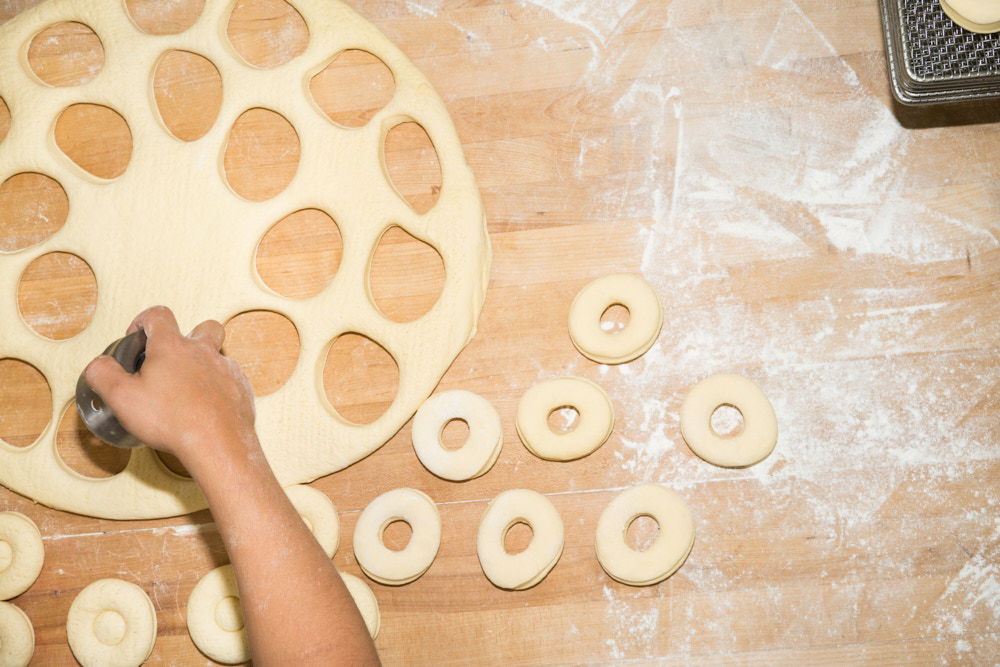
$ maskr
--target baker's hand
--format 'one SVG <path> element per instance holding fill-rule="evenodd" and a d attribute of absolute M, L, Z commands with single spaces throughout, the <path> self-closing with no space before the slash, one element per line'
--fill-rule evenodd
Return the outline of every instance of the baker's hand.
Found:
<path fill-rule="evenodd" d="M 232 442 L 234 433 L 244 442 L 253 440 L 254 408 L 253 389 L 236 362 L 220 354 L 225 335 L 222 325 L 212 320 L 201 323 L 186 337 L 181 334 L 173 313 L 167 307 L 153 307 L 138 315 L 127 330 L 129 334 L 141 328 L 147 336 L 145 360 L 139 372 L 130 375 L 111 357 L 101 356 L 90 363 L 84 372 L 85 380 L 111 409 L 126 430 L 150 446 L 177 456 L 192 473 L 191 456 L 220 442 Z"/>

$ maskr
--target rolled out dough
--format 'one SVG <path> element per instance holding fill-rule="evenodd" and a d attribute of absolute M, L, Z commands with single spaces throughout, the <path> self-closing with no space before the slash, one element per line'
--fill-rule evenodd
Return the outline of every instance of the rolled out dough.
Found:
<path fill-rule="evenodd" d="M 0 93 L 11 113 L 10 131 L 0 144 L 0 183 L 19 173 L 41 172 L 61 183 L 70 203 L 67 223 L 49 239 L 17 252 L 0 254 L 0 356 L 24 360 L 44 374 L 52 394 L 52 418 L 37 443 L 21 449 L 0 442 L 0 484 L 43 504 L 86 515 L 122 519 L 158 518 L 202 509 L 206 504 L 194 481 L 170 473 L 149 448 L 133 449 L 126 470 L 109 479 L 93 480 L 71 471 L 59 457 L 54 443 L 60 418 L 72 405 L 76 380 L 88 362 L 122 334 L 135 314 L 157 302 L 171 307 L 186 331 L 207 318 L 225 321 L 247 310 L 271 310 L 287 316 L 298 330 L 301 348 L 297 366 L 285 386 L 257 402 L 257 430 L 269 462 L 282 485 L 306 482 L 341 469 L 370 454 L 399 430 L 429 394 L 473 333 L 485 296 L 491 255 L 480 195 L 445 106 L 427 79 L 383 34 L 338 0 L 297 0 L 294 4 L 310 31 L 306 51 L 281 66 L 263 70 L 244 63 L 225 36 L 231 0 L 207 0 L 197 23 L 178 35 L 146 36 L 132 22 L 123 3 L 82 0 L 51 0 L 23 13 L 0 28 Z M 291 213 L 307 208 L 321 209 L 336 221 L 345 243 L 338 274 L 321 294 L 299 302 L 268 290 L 253 268 L 257 245 L 270 227 Z M 31 261 L 55 250 L 77 254 L 88 263 L 97 278 L 98 298 L 91 325 L 79 335 L 60 343 L 39 337 L 21 319 L 16 295 L 19 278 Z M 252 107 L 274 110 L 293 126 L 302 146 L 297 172 L 286 190 L 264 202 L 248 202 L 229 189 L 221 166 L 231 126 Z M 443 260 L 446 279 L 437 303 L 423 316 L 407 324 L 390 321 L 377 309 L 369 290 L 370 259 L 383 233 L 395 225 L 434 248 Z M 399 366 L 398 393 L 384 414 L 368 425 L 351 424 L 334 412 L 322 390 L 323 363 L 333 341 L 348 332 L 364 335 L 382 346 Z M 159 59 L 173 49 L 194 53 L 210 60 L 222 75 L 224 97 L 213 127 L 197 141 L 181 142 L 166 130 L 148 90 Z M 364 127 L 346 130 L 332 122 L 308 95 L 308 82 L 345 49 L 363 49 L 381 59 L 393 74 L 395 95 Z M 112 108 L 127 121 L 133 140 L 132 158 L 122 176 L 106 182 L 87 173 L 60 152 L 53 138 L 54 121 L 68 105 L 97 101 Z M 105 50 L 105 64 L 89 83 L 55 89 L 36 78 L 22 56 L 34 34 L 67 20 L 83 23 L 94 30 Z M 427 130 L 440 162 L 442 185 L 436 205 L 424 214 L 415 213 L 388 179 L 383 156 L 384 137 L 394 126 L 412 120 Z"/>

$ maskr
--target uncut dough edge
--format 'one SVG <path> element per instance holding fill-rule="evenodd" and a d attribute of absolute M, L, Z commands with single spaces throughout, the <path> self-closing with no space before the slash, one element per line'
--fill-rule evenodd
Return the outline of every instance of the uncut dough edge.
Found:
<path fill-rule="evenodd" d="M 485 296 L 492 258 L 481 198 L 446 107 L 423 74 L 375 27 L 340 2 L 293 1 L 309 28 L 310 42 L 304 53 L 282 66 L 260 71 L 242 64 L 228 43 L 220 38 L 233 2 L 208 0 L 196 25 L 179 34 L 149 38 L 136 31 L 120 3 L 88 3 L 81 0 L 49 0 L 0 27 L 0 93 L 13 114 L 10 132 L 0 144 L 0 181 L 23 171 L 43 172 L 61 183 L 70 201 L 70 215 L 63 228 L 43 243 L 0 256 L 0 321 L 5 322 L 0 355 L 33 364 L 46 378 L 52 397 L 51 419 L 37 442 L 23 450 L 0 442 L 0 484 L 43 504 L 77 513 L 109 519 L 151 519 L 188 513 L 206 507 L 194 481 L 171 474 L 150 449 L 134 449 L 125 471 L 106 479 L 87 479 L 67 468 L 55 451 L 55 433 L 66 409 L 71 409 L 76 379 L 88 361 L 122 333 L 134 314 L 157 301 L 173 308 L 183 331 L 210 317 L 224 322 L 246 310 L 270 310 L 289 317 L 300 335 L 300 356 L 293 375 L 280 390 L 257 401 L 257 430 L 268 459 L 282 485 L 307 482 L 344 468 L 374 452 L 406 423 L 474 334 Z M 322 294 L 297 302 L 271 293 L 255 274 L 252 255 L 262 235 L 283 216 L 309 206 L 327 211 L 339 224 L 346 243 L 339 273 Z M 76 253 L 91 265 L 100 288 L 91 326 L 74 338 L 59 343 L 38 337 L 21 321 L 16 300 L 17 278 L 32 260 L 54 250 Z M 231 193 L 219 172 L 230 126 L 244 110 L 265 107 L 285 116 L 300 137 L 302 152 L 295 179 L 281 194 L 266 202 L 250 203 Z M 380 315 L 368 292 L 366 277 L 371 255 L 385 230 L 395 225 L 435 248 L 445 261 L 446 281 L 437 303 L 421 319 L 403 325 Z M 400 378 L 396 398 L 383 415 L 369 425 L 352 425 L 332 415 L 322 388 L 322 366 L 332 340 L 350 331 L 375 339 L 396 360 Z M 188 50 L 210 59 L 224 80 L 223 102 L 212 130 L 188 145 L 168 135 L 147 96 L 149 79 L 162 52 Z M 391 69 L 396 83 L 393 99 L 364 127 L 350 131 L 333 125 L 305 96 L 309 78 L 346 48 L 362 48 L 375 54 Z M 126 118 L 133 136 L 133 157 L 124 174 L 114 181 L 97 183 L 52 147 L 51 126 L 60 111 L 74 102 L 102 100 Z M 99 35 L 105 50 L 105 66 L 89 84 L 53 89 L 36 81 L 21 61 L 31 37 L 48 25 L 69 20 L 85 23 Z M 442 185 L 437 204 L 427 214 L 417 215 L 386 179 L 380 158 L 383 137 L 395 123 L 416 120 L 431 138 L 441 165 Z M 201 267 L 211 266 L 217 290 L 210 305 L 190 297 L 204 291 Z M 223 221 L 216 226 L 196 225 L 206 219 Z M 181 228 L 165 236 L 170 224 Z"/>

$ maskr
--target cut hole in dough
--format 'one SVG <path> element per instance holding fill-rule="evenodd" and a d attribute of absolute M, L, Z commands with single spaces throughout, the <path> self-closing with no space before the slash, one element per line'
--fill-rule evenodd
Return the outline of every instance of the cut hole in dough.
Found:
<path fill-rule="evenodd" d="M 526 550 L 529 546 L 533 538 L 534 533 L 530 525 L 523 521 L 517 521 L 506 531 L 503 541 L 504 552 L 512 556 L 518 554 Z"/>
<path fill-rule="evenodd" d="M 564 543 L 564 530 L 561 518 L 549 499 L 537 492 L 525 489 L 511 489 L 500 494 L 491 502 L 480 522 L 477 538 L 477 552 L 484 574 L 497 587 L 512 590 L 524 590 L 538 584 L 556 564 L 562 554 Z M 523 523 L 530 528 L 532 535 L 530 542 L 522 551 L 511 553 L 505 549 L 505 540 L 513 526 Z"/>
<path fill-rule="evenodd" d="M 598 363 L 617 364 L 632 361 L 646 352 L 657 339 L 662 325 L 662 311 L 658 296 L 651 286 L 640 276 L 629 274 L 613 274 L 598 278 L 585 286 L 577 295 L 571 304 L 569 318 L 569 333 L 574 345 L 581 354 Z M 608 312 L 622 320 L 622 309 L 627 316 L 627 322 L 619 329 Z"/>
<path fill-rule="evenodd" d="M 540 458 L 559 461 L 574 460 L 588 455 L 601 446 L 609 437 L 614 425 L 613 407 L 606 393 L 596 384 L 586 379 L 570 376 L 539 382 L 524 394 L 519 402 L 516 415 L 516 426 L 519 437 L 527 449 Z M 568 407 L 579 413 L 579 421 L 571 431 L 557 432 L 550 426 L 549 418 L 555 412 Z"/>
<path fill-rule="evenodd" d="M 286 189 L 297 172 L 301 149 L 298 135 L 290 123 L 281 115 L 263 108 L 252 108 L 239 116 L 230 131 L 224 154 L 223 163 L 226 180 L 236 194 L 250 201 L 259 202 L 271 199 Z M 268 178 L 262 178 L 261 173 L 268 173 Z"/>
<path fill-rule="evenodd" d="M 437 152 L 426 130 L 419 124 L 411 121 L 401 123 L 390 129 L 385 138 L 383 152 L 384 166 L 388 179 L 402 198 L 419 214 L 424 214 L 431 210 L 438 201 L 442 184 L 441 168 Z"/>
<path fill-rule="evenodd" d="M 323 374 L 323 385 L 326 397 L 335 413 L 350 424 L 370 424 L 383 415 L 395 399 L 399 386 L 399 370 L 394 358 L 380 345 L 363 335 L 347 333 L 338 337 L 330 347 L 326 356 Z"/>
<path fill-rule="evenodd" d="M 463 481 L 482 475 L 494 465 L 502 447 L 502 424 L 496 409 L 485 399 L 475 394 L 462 390 L 452 390 L 433 395 L 419 408 L 413 420 L 412 433 L 413 446 L 419 460 L 431 472 L 441 478 L 453 481 Z M 464 437 L 457 448 L 448 448 L 443 440 L 450 425 L 454 423 L 465 424 L 465 430 L 458 429 Z"/>
<path fill-rule="evenodd" d="M 26 325 L 40 336 L 57 341 L 66 340 L 79 334 L 89 326 L 96 308 L 97 296 L 97 283 L 93 271 L 83 259 L 70 253 L 52 252 L 41 256 L 32 261 L 23 272 L 17 286 L 17 301 L 20 314 Z"/>
<path fill-rule="evenodd" d="M 744 423 L 742 415 L 738 409 L 730 405 L 720 405 L 712 414 L 710 424 L 713 432 L 720 437 L 725 438 L 730 438 L 738 436 L 743 431 Z"/>
<path fill-rule="evenodd" d="M 412 538 L 413 531 L 411 526 L 404 520 L 393 521 L 386 525 L 382 532 L 381 541 L 388 550 L 398 552 L 403 551 Z"/>
<path fill-rule="evenodd" d="M 64 411 L 61 417 L 56 438 L 56 448 L 58 457 L 67 468 L 86 478 L 93 479 L 102 479 L 115 476 L 125 469 L 130 459 L 131 450 L 108 445 L 91 433 L 81 419 L 74 403 L 70 403 Z"/>
<path fill-rule="evenodd" d="M 64 22 L 47 27 L 32 39 L 27 53 L 28 67 L 42 82 L 55 87 L 74 86 L 89 82 L 103 69 L 105 53 L 100 39 L 90 27 L 78 22 Z"/>
<path fill-rule="evenodd" d="M 315 296 L 325 289 L 333 279 L 339 267 L 343 254 L 343 241 L 338 225 L 328 214 L 317 209 L 303 209 L 284 217 L 269 229 L 258 245 L 255 257 L 255 265 L 259 277 L 270 289 L 283 296 L 294 299 L 303 299 Z"/>
<path fill-rule="evenodd" d="M 613 334 L 620 332 L 627 327 L 630 317 L 628 308 L 620 304 L 613 304 L 604 311 L 601 317 L 600 324 L 601 330 Z"/>
<path fill-rule="evenodd" d="M 336 124 L 350 128 L 362 127 L 392 99 L 395 89 L 394 79 L 391 72 L 382 60 L 367 51 L 351 49 L 338 54 L 334 60 L 310 80 L 309 91 L 314 101 L 321 111 Z"/>
<path fill-rule="evenodd" d="M 420 577 L 432 564 L 437 554 L 441 538 L 441 518 L 434 503 L 426 494 L 414 489 L 400 488 L 385 493 L 373 500 L 363 511 L 356 524 L 354 534 L 354 555 L 365 574 L 374 580 L 387 585 L 403 585 Z M 404 548 L 397 551 L 390 548 L 382 541 L 386 528 L 396 522 L 405 522 L 411 528 L 412 533 Z"/>
<path fill-rule="evenodd" d="M 161 0 L 125 0 L 128 15 L 136 26 L 145 33 L 155 35 L 178 34 L 193 26 L 201 14 L 206 0 L 172 0 L 168 3 Z"/>
<path fill-rule="evenodd" d="M 78 594 L 70 607 L 66 623 L 68 643 L 75 657 L 84 667 L 113 665 L 132 666 L 137 667 L 147 660 L 152 652 L 156 637 L 157 620 L 154 608 L 147 594 L 134 584 L 117 579 L 102 579 L 89 585 Z"/>
<path fill-rule="evenodd" d="M 0 513 L 0 600 L 7 600 L 22 594 L 32 586 L 40 574 L 44 560 L 44 548 L 41 535 L 36 525 L 29 517 L 17 512 L 8 511 Z"/>
<path fill-rule="evenodd" d="M 0 665 L 7 667 L 26 667 L 30 664 L 34 649 L 34 630 L 29 618 L 23 611 L 13 604 L 6 602 L 0 602 Z"/>
<path fill-rule="evenodd" d="M 9 110 L 3 98 L 0 96 L 0 142 L 1 144 L 6 137 L 10 128 L 11 118 Z"/>
<path fill-rule="evenodd" d="M 470 434 L 470 428 L 468 422 L 460 418 L 454 418 L 447 421 L 447 422 L 441 430 L 440 439 L 440 446 L 447 451 L 458 451 L 468 443 Z"/>
<path fill-rule="evenodd" d="M 568 433 L 574 430 L 578 425 L 580 416 L 578 411 L 571 406 L 561 406 L 550 412 L 547 420 L 549 427 L 552 432 L 557 434 Z"/>
<path fill-rule="evenodd" d="M 25 172 L 8 177 L 0 186 L 0 253 L 19 251 L 45 241 L 61 229 L 67 219 L 69 211 L 69 202 L 65 191 L 57 181 L 41 173 Z"/>
<path fill-rule="evenodd" d="M 368 584 L 358 577 L 348 573 L 340 572 L 342 578 L 346 586 L 361 614 L 370 635 L 374 640 L 378 635 L 380 626 L 380 613 L 376 597 Z"/>
<path fill-rule="evenodd" d="M 233 317 L 225 325 L 226 334 L 222 353 L 239 364 L 242 371 L 251 382 L 256 397 L 266 396 L 280 389 L 290 378 L 298 362 L 300 345 L 298 333 L 293 323 L 283 315 L 270 311 L 249 311 Z M 275 332 L 273 336 L 265 337 L 265 332 Z"/>
<path fill-rule="evenodd" d="M 659 526 L 655 519 L 646 513 L 638 516 L 627 525 L 625 541 L 628 547 L 635 551 L 643 551 L 649 548 L 655 541 L 659 533 Z"/>
<path fill-rule="evenodd" d="M 401 228 L 393 225 L 382 235 L 373 254 L 369 271 L 369 289 L 376 306 L 383 315 L 394 322 L 411 322 L 428 313 L 438 301 L 445 283 L 445 269 L 442 257 L 436 249 L 411 235 Z"/>
<path fill-rule="evenodd" d="M 90 104 L 75 104 L 63 110 L 56 122 L 54 133 L 56 145 L 72 162 L 89 174 L 104 180 L 115 179 L 124 173 L 130 161 L 133 147 L 131 131 L 125 119 L 117 112 L 105 106 Z"/>
<path fill-rule="evenodd" d="M 205 135 L 215 123 L 221 106 L 223 94 L 221 75 L 213 63 L 205 57 L 186 51 L 172 50 L 164 53 L 157 63 L 153 78 L 153 93 L 156 109 L 163 124 L 174 137 L 187 142 L 195 141 Z"/>
<path fill-rule="evenodd" d="M 741 375 L 721 373 L 703 379 L 692 388 L 681 405 L 680 424 L 682 436 L 694 453 L 708 462 L 721 467 L 746 467 L 758 463 L 770 454 L 777 441 L 778 427 L 774 409 L 764 393 L 753 381 Z M 712 415 L 722 406 L 732 406 L 743 416 L 743 427 L 739 434 L 734 436 L 721 436 L 712 426 Z"/>
<path fill-rule="evenodd" d="M 20 448 L 27 447 L 36 442 L 50 421 L 52 413 L 52 398 L 51 389 L 43 374 L 33 366 L 21 360 L 6 358 L 0 360 L 0 440 L 9 445 Z"/>
<path fill-rule="evenodd" d="M 283 0 L 239 0 L 231 13 L 227 27 L 226 34 L 233 48 L 248 64 L 261 68 L 273 68 L 290 61 L 305 51 L 309 40 L 309 32 L 306 23 L 295 8 Z"/>
<path fill-rule="evenodd" d="M 187 604 L 187 627 L 192 640 L 198 649 L 212 660 L 226 664 L 237 664 L 250 660 L 250 652 L 247 634 L 242 622 L 242 611 L 238 608 L 239 594 L 232 565 L 227 564 L 212 570 L 197 583 L 192 591 Z"/>
<path fill-rule="evenodd" d="M 332 558 L 338 549 L 340 538 L 340 524 L 336 509 L 331 500 L 322 492 L 312 487 L 305 485 L 295 485 L 284 489 L 296 510 L 327 555 Z"/>

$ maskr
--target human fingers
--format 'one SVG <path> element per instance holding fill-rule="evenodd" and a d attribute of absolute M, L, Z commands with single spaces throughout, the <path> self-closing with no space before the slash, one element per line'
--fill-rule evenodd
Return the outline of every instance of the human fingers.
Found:
<path fill-rule="evenodd" d="M 175 317 L 170 309 L 164 306 L 153 306 L 143 311 L 134 318 L 127 331 L 128 334 L 141 329 L 147 334 L 147 338 L 171 333 L 180 336 L 180 331 Z"/>
<path fill-rule="evenodd" d="M 225 331 L 223 325 L 217 321 L 213 320 L 208 320 L 198 325 L 188 336 L 190 339 L 200 341 L 210 346 L 216 351 L 221 350 L 225 339 Z"/>
<path fill-rule="evenodd" d="M 129 373 L 113 358 L 109 356 L 102 355 L 93 360 L 84 370 L 84 378 L 87 383 L 101 398 L 107 404 L 114 408 L 135 378 Z"/>

